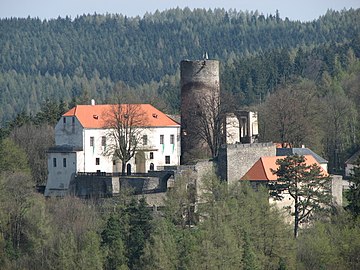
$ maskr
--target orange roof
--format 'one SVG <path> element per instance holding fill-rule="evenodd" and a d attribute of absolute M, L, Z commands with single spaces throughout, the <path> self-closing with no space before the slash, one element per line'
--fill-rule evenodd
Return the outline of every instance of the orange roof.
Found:
<path fill-rule="evenodd" d="M 273 174 L 271 170 L 277 170 L 279 166 L 275 164 L 278 159 L 282 159 L 286 157 L 287 156 L 269 156 L 267 157 L 261 157 L 248 171 L 240 180 L 259 181 L 272 181 L 277 180 L 277 176 Z M 305 155 L 305 161 L 306 165 L 310 165 L 315 164 L 319 166 L 321 170 L 321 172 L 325 175 L 329 175 L 323 169 L 313 156 L 309 155 Z"/>
<path fill-rule="evenodd" d="M 79 121 L 84 128 L 105 128 L 106 124 L 106 115 L 109 115 L 112 111 L 115 105 L 109 104 L 103 105 L 78 105 L 67 112 L 62 116 L 75 116 Z M 149 104 L 133 104 L 139 106 L 139 110 L 144 116 L 144 127 L 162 127 L 179 126 L 179 124 L 170 118 L 165 114 Z M 129 104 L 123 104 L 120 106 L 125 106 Z"/>

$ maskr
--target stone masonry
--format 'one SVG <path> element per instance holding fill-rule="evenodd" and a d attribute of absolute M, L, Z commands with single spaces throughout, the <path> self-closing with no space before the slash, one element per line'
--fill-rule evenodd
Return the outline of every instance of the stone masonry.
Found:
<path fill-rule="evenodd" d="M 228 181 L 229 185 L 238 181 L 239 181 L 242 176 L 251 168 L 260 157 L 265 156 L 276 156 L 276 148 L 275 144 L 271 143 L 255 143 L 251 144 L 243 144 L 223 145 L 219 151 L 218 164 L 218 173 L 221 178 Z"/>

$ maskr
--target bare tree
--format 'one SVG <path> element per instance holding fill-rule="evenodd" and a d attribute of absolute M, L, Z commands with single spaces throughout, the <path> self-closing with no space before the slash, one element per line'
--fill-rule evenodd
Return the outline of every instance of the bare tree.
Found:
<path fill-rule="evenodd" d="M 189 113 L 182 115 L 182 121 L 186 122 L 187 127 L 185 131 L 187 135 L 184 139 L 186 145 L 186 149 L 194 151 L 189 154 L 193 157 L 203 157 L 205 156 L 213 158 L 217 157 L 220 146 L 223 141 L 223 133 L 224 113 L 221 105 L 219 93 L 215 92 L 212 92 L 197 98 L 189 98 L 183 103 L 186 104 L 187 110 Z"/>
<path fill-rule="evenodd" d="M 318 117 L 319 102 L 315 94 L 315 86 L 305 82 L 296 85 L 292 85 L 279 89 L 267 99 L 265 103 L 259 108 L 262 139 L 281 142 L 283 144 L 289 144 L 293 147 L 299 147 L 303 144 L 310 144 L 313 146 L 322 139 L 319 138 Z"/>
<path fill-rule="evenodd" d="M 47 175 L 47 158 L 46 151 L 50 146 L 54 145 L 54 128 L 46 124 L 36 126 L 32 124 L 26 124 L 20 127 L 15 127 L 12 131 L 10 136 L 26 153 L 28 158 L 28 162 L 32 173 L 32 177 L 36 184 L 42 184 L 46 183 Z"/>
<path fill-rule="evenodd" d="M 220 100 L 220 96 L 215 93 L 207 96 L 200 100 L 197 105 L 198 111 L 198 134 L 201 139 L 206 142 L 210 151 L 212 159 L 218 157 L 218 152 L 223 139 L 222 130 L 224 119 L 224 114 L 222 111 Z"/>
<path fill-rule="evenodd" d="M 107 136 L 109 137 L 110 141 L 105 153 L 105 154 L 121 160 L 122 166 L 122 175 L 125 175 L 126 165 L 135 154 L 142 139 L 142 132 L 147 120 L 146 114 L 142 110 L 140 104 L 117 104 L 112 106 L 105 116 L 106 122 L 106 127 L 108 130 Z"/>
<path fill-rule="evenodd" d="M 356 131 L 357 123 L 356 106 L 354 102 L 341 93 L 330 93 L 324 99 L 325 105 L 324 122 L 326 125 L 326 134 L 324 139 L 325 147 L 325 151 L 329 160 L 330 170 L 333 172 L 338 172 L 341 168 L 345 158 L 344 153 L 354 145 L 356 144 Z"/>

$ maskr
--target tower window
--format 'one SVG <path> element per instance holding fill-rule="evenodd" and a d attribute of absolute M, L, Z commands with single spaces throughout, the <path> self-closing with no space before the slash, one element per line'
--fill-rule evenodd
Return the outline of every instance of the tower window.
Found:
<path fill-rule="evenodd" d="M 100 158 L 96 158 L 96 165 L 100 165 Z"/>
<path fill-rule="evenodd" d="M 151 156 L 148 158 L 153 159 L 154 159 L 154 153 L 152 152 L 151 151 L 149 155 Z"/>

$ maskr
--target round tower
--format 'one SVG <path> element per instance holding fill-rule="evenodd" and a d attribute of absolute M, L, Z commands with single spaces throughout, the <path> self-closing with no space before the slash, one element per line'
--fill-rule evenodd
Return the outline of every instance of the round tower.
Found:
<path fill-rule="evenodd" d="M 215 60 L 209 60 L 205 59 L 192 61 L 186 60 L 181 61 L 180 65 L 181 77 L 181 158 L 181 164 L 188 164 L 197 159 L 211 157 L 211 150 L 208 143 L 207 137 L 206 130 L 211 127 L 213 119 L 213 115 L 219 108 L 220 89 L 219 74 L 219 61 Z"/>

